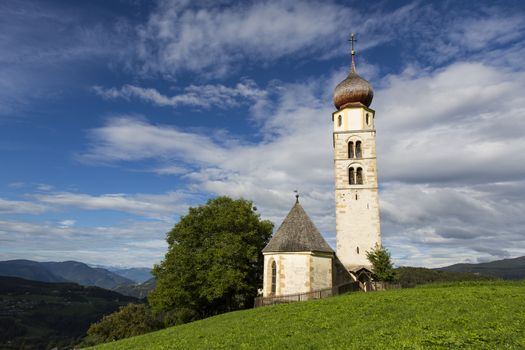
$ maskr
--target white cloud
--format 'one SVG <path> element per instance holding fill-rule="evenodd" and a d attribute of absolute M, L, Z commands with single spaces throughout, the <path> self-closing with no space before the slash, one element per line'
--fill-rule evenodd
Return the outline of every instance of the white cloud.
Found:
<path fill-rule="evenodd" d="M 43 205 L 44 204 L 35 203 L 27 201 L 23 201 L 9 200 L 0 198 L 0 214 L 40 214 L 49 210 L 49 206 Z"/>
<path fill-rule="evenodd" d="M 40 261 L 75 260 L 93 264 L 110 266 L 118 264 L 133 267 L 150 267 L 163 258 L 167 246 L 164 240 L 166 232 L 170 230 L 173 223 L 158 221 L 134 221 L 122 223 L 114 223 L 110 226 L 84 227 L 77 225 L 73 227 L 46 222 L 31 223 L 22 221 L 0 220 L 0 260 L 24 258 Z"/>
<path fill-rule="evenodd" d="M 76 222 L 76 220 L 67 219 L 59 222 L 59 225 L 64 228 L 74 226 Z"/>
<path fill-rule="evenodd" d="M 351 7 L 332 2 L 278 0 L 237 4 L 211 3 L 185 2 L 164 0 L 151 14 L 147 23 L 138 27 L 138 56 L 143 72 L 161 73 L 164 77 L 172 79 L 182 72 L 190 72 L 206 77 L 218 77 L 236 74 L 239 61 L 244 65 L 263 64 L 290 57 L 297 61 L 305 57 L 323 59 L 344 55 L 348 49 L 343 45 L 351 29 L 357 30 L 364 40 L 359 42 L 359 52 L 391 42 L 408 55 L 402 60 L 411 61 L 420 58 L 434 65 L 439 65 L 476 54 L 482 62 L 489 51 L 497 49 L 501 45 L 517 45 L 525 33 L 524 15 L 518 12 L 510 13 L 507 8 L 482 4 L 466 14 L 461 6 L 454 3 L 441 3 L 429 4 L 416 1 L 392 10 L 381 6 L 365 6 L 359 3 Z"/>
<path fill-rule="evenodd" d="M 54 187 L 52 185 L 44 184 L 37 184 L 37 189 L 41 191 L 51 191 Z"/>
<path fill-rule="evenodd" d="M 114 88 L 107 89 L 99 86 L 92 87 L 94 91 L 101 96 L 108 99 L 121 98 L 129 99 L 133 97 L 152 103 L 159 106 L 168 106 L 172 107 L 187 106 L 208 108 L 213 106 L 220 108 L 227 108 L 236 107 L 249 102 L 253 102 L 266 97 L 266 92 L 258 88 L 255 82 L 251 80 L 243 80 L 232 87 L 228 87 L 220 84 L 216 85 L 192 85 L 185 88 L 183 93 L 172 96 L 167 96 L 152 88 L 144 88 L 132 85 L 124 85 L 120 89 Z"/>
<path fill-rule="evenodd" d="M 164 125 L 158 126 L 150 124 L 143 120 L 122 116 L 123 117 L 112 118 L 106 126 L 93 130 L 90 135 L 93 147 L 79 158 L 84 161 L 101 162 L 130 161 L 161 157 L 167 160 L 178 159 L 185 161 L 204 163 L 214 163 L 224 160 L 226 156 L 221 148 L 216 145 L 209 136 L 182 131 L 174 127 Z"/>
<path fill-rule="evenodd" d="M 156 11 L 151 15 L 147 24 L 139 28 L 139 55 L 145 63 L 144 69 L 171 75 L 183 70 L 187 70 L 205 75 L 222 75 L 235 68 L 234 63 L 246 58 L 261 61 L 271 60 L 292 54 L 305 55 L 312 52 L 319 52 L 320 47 L 328 47 L 347 34 L 340 31 L 341 25 L 351 18 L 352 11 L 347 8 L 331 3 L 296 2 L 288 1 L 271 1 L 246 3 L 229 6 L 222 4 L 212 5 L 208 2 L 206 8 L 197 8 L 183 5 L 176 1 L 162 1 Z"/>
<path fill-rule="evenodd" d="M 384 230 L 391 233 L 385 237 L 395 255 L 404 255 L 403 250 L 408 242 L 427 254 L 427 258 L 418 263 L 433 266 L 450 264 L 469 257 L 474 263 L 476 259 L 501 258 L 523 254 L 525 247 L 523 236 L 525 228 L 525 220 L 520 214 L 525 208 L 524 197 L 512 199 L 502 200 L 502 194 L 509 191 L 515 191 L 521 196 L 525 191 L 525 182 L 500 183 L 494 186 L 414 185 L 398 183 L 388 185 L 381 194 L 382 222 Z M 402 263 L 411 265 L 417 260 L 410 256 Z M 433 259 L 446 249 L 450 250 L 448 256 Z"/>
<path fill-rule="evenodd" d="M 103 127 L 93 130 L 90 134 L 92 146 L 81 159 L 102 162 L 114 162 L 148 160 L 158 160 L 159 164 L 150 169 L 164 175 L 172 164 L 178 170 L 181 166 L 191 170 L 182 175 L 190 184 L 190 189 L 253 199 L 265 216 L 279 223 L 293 201 L 293 189 L 299 189 L 303 195 L 302 200 L 306 207 L 317 201 L 331 202 L 331 183 L 325 181 L 331 178 L 331 134 L 329 122 L 331 110 L 322 104 L 315 92 L 319 90 L 319 82 L 310 85 L 290 84 L 279 88 L 282 94 L 277 105 L 271 108 L 275 113 L 262 120 L 266 141 L 259 143 L 237 142 L 224 143 L 204 135 L 183 131 L 172 126 L 151 124 L 142 119 L 121 117 L 112 119 Z M 330 206 L 319 210 L 316 206 L 311 206 L 311 214 L 320 220 L 323 229 L 329 229 L 331 221 L 321 218 L 330 214 Z"/>
<path fill-rule="evenodd" d="M 151 240 L 135 242 L 131 242 L 127 243 L 127 246 L 135 248 L 154 249 L 164 249 L 164 250 L 168 248 L 168 244 L 167 244 L 166 240 L 156 239 L 158 240 Z"/>
<path fill-rule="evenodd" d="M 525 73 L 521 71 L 510 72 L 477 63 L 457 63 L 432 74 L 418 77 L 397 76 L 387 78 L 383 88 L 377 91 L 376 98 L 379 157 L 383 180 L 394 180 L 414 182 L 433 182 L 464 181 L 468 183 L 516 179 L 522 177 L 525 160 L 525 141 L 522 136 L 525 132 L 525 99 L 521 92 L 525 87 Z"/>
<path fill-rule="evenodd" d="M 240 61 L 243 66 L 254 64 L 259 65 L 290 57 L 295 59 L 310 58 L 324 59 L 347 54 L 347 48 L 341 45 L 347 38 L 350 28 L 359 28 L 361 33 L 366 33 L 367 40 L 360 45 L 361 50 L 374 46 L 391 39 L 391 33 L 396 26 L 406 27 L 421 15 L 421 10 L 413 3 L 385 13 L 380 7 L 369 8 L 365 10 L 360 7 L 349 7 L 333 2 L 279 0 L 236 4 L 214 3 L 206 2 L 204 7 L 200 3 L 165 0 L 152 12 L 147 23 L 138 27 L 138 45 L 137 50 L 143 73 L 159 73 L 170 80 L 182 72 L 190 72 L 206 77 L 219 77 L 233 74 L 238 71 Z"/>
<path fill-rule="evenodd" d="M 185 192 L 170 192 L 163 194 L 136 194 L 132 195 L 122 194 L 107 194 L 96 196 L 91 195 L 66 192 L 60 193 L 40 194 L 32 195 L 38 202 L 59 207 L 70 207 L 79 208 L 87 210 L 110 210 L 130 213 L 150 218 L 158 219 L 172 222 L 174 217 L 186 211 L 192 195 Z"/>

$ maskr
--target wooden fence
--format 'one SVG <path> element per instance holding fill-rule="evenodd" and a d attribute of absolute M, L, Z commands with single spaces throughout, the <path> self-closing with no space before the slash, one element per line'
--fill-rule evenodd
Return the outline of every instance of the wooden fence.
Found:
<path fill-rule="evenodd" d="M 320 299 L 337 295 L 349 292 L 358 291 L 360 290 L 359 282 L 353 282 L 344 284 L 330 288 L 323 289 L 305 293 L 293 294 L 278 296 L 261 297 L 256 297 L 254 307 L 267 306 L 277 304 L 289 303 L 309 300 Z"/>
<path fill-rule="evenodd" d="M 363 283 L 359 282 L 360 289 L 366 292 L 377 291 L 381 291 L 389 289 L 397 289 L 402 288 L 401 284 L 399 283 L 382 282 L 376 281 L 369 281 Z"/>

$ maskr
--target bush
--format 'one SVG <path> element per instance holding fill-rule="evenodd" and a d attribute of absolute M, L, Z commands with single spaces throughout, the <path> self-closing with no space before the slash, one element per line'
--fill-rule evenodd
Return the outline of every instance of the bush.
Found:
<path fill-rule="evenodd" d="M 173 326 L 182 324 L 194 321 L 199 319 L 199 314 L 195 311 L 191 309 L 185 308 L 180 308 L 164 313 L 163 318 L 163 323 L 166 328 Z"/>
<path fill-rule="evenodd" d="M 397 278 L 397 274 L 393 267 L 390 254 L 387 249 L 382 246 L 376 245 L 376 247 L 371 251 L 366 252 L 368 260 L 371 261 L 374 278 L 379 281 L 390 282 L 394 282 Z"/>
<path fill-rule="evenodd" d="M 142 334 L 157 330 L 162 328 L 162 323 L 154 316 L 149 307 L 143 304 L 131 304 L 121 307 L 118 311 L 104 317 L 98 322 L 91 325 L 87 332 L 88 336 L 84 342 L 87 346 L 117 340 Z"/>

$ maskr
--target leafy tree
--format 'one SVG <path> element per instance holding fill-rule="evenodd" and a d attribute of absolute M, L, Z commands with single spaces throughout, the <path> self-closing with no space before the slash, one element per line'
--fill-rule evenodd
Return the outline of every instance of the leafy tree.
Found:
<path fill-rule="evenodd" d="M 155 318 L 150 308 L 143 304 L 129 304 L 122 307 L 117 311 L 109 315 L 105 316 L 98 322 L 91 325 L 87 332 L 88 336 L 84 341 L 84 345 L 92 345 L 116 340 L 134 336 L 157 330 L 162 328 L 162 323 Z"/>
<path fill-rule="evenodd" d="M 382 245 L 376 245 L 374 249 L 366 252 L 367 258 L 371 263 L 373 272 L 375 279 L 380 281 L 391 282 L 397 279 L 397 274 L 393 267 L 390 254 Z"/>
<path fill-rule="evenodd" d="M 268 242 L 274 225 L 268 221 L 261 221 L 252 202 L 242 199 L 236 200 L 226 197 L 218 197 L 197 208 L 190 208 L 188 214 L 182 218 L 167 235 L 168 251 L 163 261 L 154 267 L 153 272 L 157 281 L 157 287 L 148 297 L 150 303 L 156 311 L 172 312 L 177 309 L 184 309 L 184 315 L 196 313 L 198 317 L 204 317 L 232 310 L 251 307 L 258 288 L 262 282 L 263 258 L 261 251 Z"/>

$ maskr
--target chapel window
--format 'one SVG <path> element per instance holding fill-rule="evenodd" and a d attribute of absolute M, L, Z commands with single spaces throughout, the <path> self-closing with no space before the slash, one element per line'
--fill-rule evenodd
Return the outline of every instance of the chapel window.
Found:
<path fill-rule="evenodd" d="M 367 112 L 366 114 L 366 124 L 369 125 L 370 125 L 370 116 Z"/>
<path fill-rule="evenodd" d="M 271 267 L 271 293 L 274 294 L 276 293 L 276 280 L 277 270 L 276 263 L 277 262 L 273 261 Z"/>
<path fill-rule="evenodd" d="M 361 141 L 357 141 L 355 145 L 355 153 L 357 158 L 361 158 L 362 156 Z"/>
<path fill-rule="evenodd" d="M 349 183 L 350 185 L 354 185 L 355 183 L 355 172 L 353 167 L 350 167 L 349 170 Z"/>
<path fill-rule="evenodd" d="M 357 167 L 356 178 L 356 183 L 359 184 L 363 184 L 363 178 L 362 169 L 360 166 L 358 169 Z"/>
<path fill-rule="evenodd" d="M 349 142 L 348 145 L 348 158 L 354 158 L 354 144 L 353 142 Z"/>
<path fill-rule="evenodd" d="M 338 117 L 338 126 L 340 127 L 342 124 L 342 117 L 340 114 Z"/>
<path fill-rule="evenodd" d="M 356 247 L 356 251 L 358 255 L 359 253 L 359 247 Z"/>

